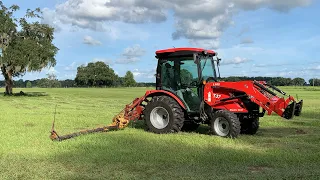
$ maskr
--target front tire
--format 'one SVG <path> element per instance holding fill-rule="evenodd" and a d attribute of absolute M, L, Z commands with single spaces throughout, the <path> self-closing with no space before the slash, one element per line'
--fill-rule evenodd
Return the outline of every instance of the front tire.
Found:
<path fill-rule="evenodd" d="M 217 111 L 213 114 L 210 125 L 211 127 L 211 129 L 214 134 L 222 137 L 237 138 L 240 133 L 240 130 L 241 128 L 239 119 L 236 114 L 226 110 L 220 110 L 218 111 Z"/>
<path fill-rule="evenodd" d="M 259 118 L 256 118 L 250 119 L 245 118 L 241 120 L 241 134 L 254 135 L 258 131 L 259 127 Z"/>
<path fill-rule="evenodd" d="M 173 98 L 166 96 L 156 96 L 152 98 L 152 99 L 146 106 L 144 112 L 146 130 L 155 133 L 159 134 L 168 133 L 180 132 L 184 122 L 184 113 L 181 107 Z"/>

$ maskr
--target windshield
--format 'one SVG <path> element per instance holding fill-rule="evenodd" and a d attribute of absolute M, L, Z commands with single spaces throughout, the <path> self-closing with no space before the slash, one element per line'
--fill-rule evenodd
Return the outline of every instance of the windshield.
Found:
<path fill-rule="evenodd" d="M 161 82 L 162 88 L 177 90 L 182 88 L 189 87 L 197 87 L 203 80 L 207 80 L 210 77 L 216 78 L 216 74 L 214 66 L 213 57 L 205 56 L 198 56 L 197 64 L 192 57 L 175 57 L 165 60 L 160 63 L 161 77 Z"/>
<path fill-rule="evenodd" d="M 211 57 L 200 57 L 200 64 L 202 80 L 205 80 L 210 77 L 216 78 L 215 66 L 214 65 L 213 58 Z"/>

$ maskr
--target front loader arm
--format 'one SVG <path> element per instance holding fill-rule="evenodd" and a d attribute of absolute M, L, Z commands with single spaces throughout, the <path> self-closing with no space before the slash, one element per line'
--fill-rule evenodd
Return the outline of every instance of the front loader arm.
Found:
<path fill-rule="evenodd" d="M 268 115 L 271 115 L 272 112 L 274 112 L 280 116 L 287 119 L 291 119 L 296 109 L 296 102 L 294 98 L 290 96 L 286 99 L 282 97 L 279 97 L 273 92 L 266 87 L 266 83 L 262 81 L 261 82 L 255 81 L 242 81 L 238 82 L 213 82 L 205 84 L 205 93 L 219 91 L 223 88 L 229 92 L 243 92 L 248 99 L 261 107 L 267 111 Z M 222 102 L 225 99 L 220 99 L 212 102 L 210 105 L 213 106 Z M 226 100 L 230 99 L 230 101 L 234 101 L 237 97 L 232 98 L 225 98 Z M 205 94 L 205 100 L 209 96 Z M 300 102 L 300 103 L 302 107 L 302 102 Z M 278 90 L 282 92 L 279 88 Z"/>

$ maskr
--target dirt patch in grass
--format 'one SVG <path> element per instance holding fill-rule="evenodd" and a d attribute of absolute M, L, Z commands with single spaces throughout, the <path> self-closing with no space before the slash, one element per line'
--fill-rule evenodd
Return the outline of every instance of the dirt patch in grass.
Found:
<path fill-rule="evenodd" d="M 301 129 L 297 129 L 296 132 L 298 134 L 307 134 L 307 132 Z"/>

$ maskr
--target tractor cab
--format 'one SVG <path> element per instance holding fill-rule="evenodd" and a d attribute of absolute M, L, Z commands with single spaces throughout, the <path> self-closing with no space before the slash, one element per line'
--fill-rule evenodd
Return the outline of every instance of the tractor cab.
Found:
<path fill-rule="evenodd" d="M 220 59 L 215 59 L 216 55 L 214 51 L 196 48 L 173 48 L 169 49 L 156 51 L 156 57 L 158 60 L 156 79 L 156 86 L 157 90 L 164 90 L 169 91 L 173 93 L 179 98 L 183 101 L 187 108 L 187 112 L 199 112 L 200 105 L 203 99 L 203 81 L 216 81 L 217 77 L 216 66 L 218 66 Z"/>

